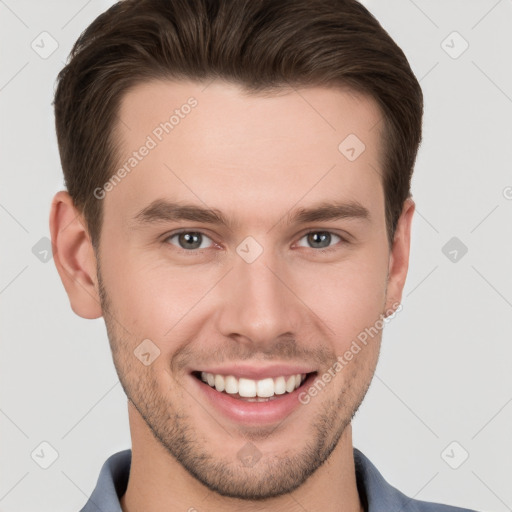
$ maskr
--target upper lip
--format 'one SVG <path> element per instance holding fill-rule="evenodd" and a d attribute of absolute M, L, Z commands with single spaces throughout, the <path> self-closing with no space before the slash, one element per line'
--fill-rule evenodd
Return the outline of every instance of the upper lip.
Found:
<path fill-rule="evenodd" d="M 258 366 L 239 363 L 226 366 L 214 366 L 195 368 L 194 371 L 203 372 L 214 374 L 219 374 L 225 376 L 232 375 L 238 378 L 246 378 L 254 380 L 260 380 L 266 378 L 284 376 L 289 376 L 299 374 L 305 374 L 316 371 L 310 367 L 303 365 L 277 364 L 262 366 Z"/>

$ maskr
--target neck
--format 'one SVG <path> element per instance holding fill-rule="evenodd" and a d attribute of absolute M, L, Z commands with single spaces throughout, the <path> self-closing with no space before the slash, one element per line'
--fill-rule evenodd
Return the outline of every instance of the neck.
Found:
<path fill-rule="evenodd" d="M 300 487 L 291 493 L 262 501 L 248 501 L 222 496 L 210 490 L 188 473 L 154 436 L 131 403 L 129 401 L 129 417 L 132 440 L 132 459 L 127 489 L 120 501 L 123 512 L 135 512 L 186 511 L 195 512 L 206 509 L 210 512 L 248 512 L 266 510 L 273 510 L 281 512 L 302 512 L 306 510 L 321 510 L 325 512 L 364 512 L 357 490 L 351 431 L 351 425 L 347 426 L 337 445 L 326 462 Z"/>

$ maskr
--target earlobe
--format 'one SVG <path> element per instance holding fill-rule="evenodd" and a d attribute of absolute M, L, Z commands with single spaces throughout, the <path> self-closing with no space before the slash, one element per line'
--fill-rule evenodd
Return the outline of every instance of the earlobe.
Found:
<path fill-rule="evenodd" d="M 401 301 L 403 290 L 407 276 L 409 261 L 412 220 L 415 209 L 415 204 L 412 198 L 408 198 L 404 203 L 403 209 L 397 224 L 389 261 L 387 290 L 386 311 L 394 310 Z"/>
<path fill-rule="evenodd" d="M 98 318 L 102 316 L 96 273 L 96 257 L 82 216 L 76 209 L 68 192 L 60 190 L 54 197 L 52 202 L 49 222 L 53 249 L 54 253 L 53 257 L 56 267 L 69 298 L 72 310 L 78 315 L 84 318 L 91 319 Z"/>

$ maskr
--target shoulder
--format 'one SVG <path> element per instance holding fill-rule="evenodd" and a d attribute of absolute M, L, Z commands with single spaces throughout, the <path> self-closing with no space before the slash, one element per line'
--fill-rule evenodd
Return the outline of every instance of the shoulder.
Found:
<path fill-rule="evenodd" d="M 114 512 L 122 512 L 119 500 L 126 490 L 128 481 L 131 464 L 131 449 L 127 449 L 112 455 L 105 461 L 102 467 L 95 487 L 87 502 L 80 512 L 100 512 L 108 510 Z"/>
<path fill-rule="evenodd" d="M 438 503 L 422 501 L 408 497 L 400 491 L 389 484 L 366 456 L 359 449 L 354 448 L 354 457 L 358 490 L 365 505 L 366 512 L 388 512 L 392 511 L 409 512 L 477 512 L 470 509 L 456 507 Z"/>

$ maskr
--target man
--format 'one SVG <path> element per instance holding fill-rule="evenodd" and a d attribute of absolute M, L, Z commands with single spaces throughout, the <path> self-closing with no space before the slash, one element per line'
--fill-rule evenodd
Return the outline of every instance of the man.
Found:
<path fill-rule="evenodd" d="M 414 208 L 409 184 L 421 136 L 422 92 L 404 55 L 369 12 L 355 0 L 124 0 L 97 18 L 80 37 L 59 77 L 55 98 L 56 128 L 67 189 L 55 195 L 50 218 L 55 262 L 75 313 L 85 318 L 104 317 L 117 373 L 128 399 L 132 449 L 111 456 L 103 466 L 97 486 L 82 511 L 233 511 L 237 510 L 407 511 L 456 511 L 461 509 L 409 499 L 386 482 L 369 460 L 351 444 L 351 421 L 369 387 L 377 363 L 384 323 L 398 311 L 408 267 L 411 224 Z"/>

